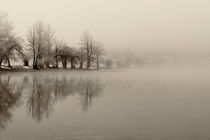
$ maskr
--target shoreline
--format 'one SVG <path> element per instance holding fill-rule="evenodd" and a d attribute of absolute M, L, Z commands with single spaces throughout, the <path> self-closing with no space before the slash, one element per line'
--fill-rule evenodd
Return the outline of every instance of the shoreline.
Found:
<path fill-rule="evenodd" d="M 94 71 L 103 70 L 106 68 L 96 69 L 88 69 L 82 68 L 84 69 L 77 68 L 73 69 L 69 68 L 46 68 L 34 69 L 31 67 L 14 67 L 10 68 L 6 67 L 8 68 L 0 68 L 0 74 L 4 73 L 13 72 L 11 73 L 20 72 L 35 72 L 50 71 Z"/>

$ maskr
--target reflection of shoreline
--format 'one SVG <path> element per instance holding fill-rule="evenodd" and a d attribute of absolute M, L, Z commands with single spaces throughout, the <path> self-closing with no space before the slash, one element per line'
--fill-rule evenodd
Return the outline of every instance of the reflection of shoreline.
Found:
<path fill-rule="evenodd" d="M 32 118 L 34 120 L 38 122 L 42 121 L 44 119 L 48 119 L 52 115 L 54 111 L 54 107 L 55 103 L 62 102 L 66 97 L 75 95 L 79 95 L 79 99 L 82 106 L 82 111 L 89 111 L 93 100 L 101 95 L 103 91 L 104 85 L 100 80 L 91 78 L 77 78 L 75 77 L 67 78 L 65 74 L 63 77 L 59 77 L 51 75 L 46 76 L 38 73 L 32 76 L 28 75 L 29 76 L 24 76 L 22 80 L 18 82 L 16 81 L 12 81 L 12 76 L 3 76 L 9 79 L 3 81 L 0 75 L 0 127 L 5 129 L 8 122 L 12 120 L 12 112 L 15 107 L 18 107 L 19 103 L 24 98 L 21 98 L 22 92 L 26 93 L 26 108 L 27 112 Z"/>

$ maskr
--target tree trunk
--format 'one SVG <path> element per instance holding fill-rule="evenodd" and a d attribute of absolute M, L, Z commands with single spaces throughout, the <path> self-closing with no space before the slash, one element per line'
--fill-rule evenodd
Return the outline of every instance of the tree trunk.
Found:
<path fill-rule="evenodd" d="M 2 64 L 2 63 L 4 59 L 4 57 L 3 55 L 0 59 L 0 69 Z"/>
<path fill-rule="evenodd" d="M 38 69 L 38 65 L 37 58 L 34 52 L 33 66 L 34 69 Z"/>
<path fill-rule="evenodd" d="M 58 57 L 56 55 L 56 66 L 54 67 L 58 68 Z"/>
<path fill-rule="evenodd" d="M 89 69 L 90 65 L 90 59 L 89 52 L 89 48 L 87 46 L 87 65 L 86 69 Z"/>
<path fill-rule="evenodd" d="M 55 57 L 55 62 L 56 60 L 55 68 L 58 68 L 58 49 L 56 45 L 55 54 L 56 52 Z"/>
<path fill-rule="evenodd" d="M 33 58 L 34 56 L 33 61 L 33 69 L 35 66 L 35 58 L 36 60 L 35 56 L 35 52 L 34 54 Z"/>
<path fill-rule="evenodd" d="M 89 69 L 90 67 L 90 57 L 88 55 L 87 60 L 87 65 L 86 69 Z"/>
<path fill-rule="evenodd" d="M 1 68 L 1 67 L 3 60 L 0 60 L 0 70 Z"/>
<path fill-rule="evenodd" d="M 84 68 L 83 67 L 83 62 L 84 61 L 80 60 L 80 69 Z"/>
<path fill-rule="evenodd" d="M 75 69 L 74 62 L 74 58 L 71 58 L 71 69 Z"/>
<path fill-rule="evenodd" d="M 7 58 L 8 67 L 12 68 L 10 67 L 12 67 L 10 62 L 9 57 L 5 57 Z"/>
<path fill-rule="evenodd" d="M 38 69 L 38 63 L 36 58 L 34 61 L 33 67 L 34 69 Z"/>
<path fill-rule="evenodd" d="M 10 63 L 10 60 L 8 58 L 7 62 L 8 60 L 8 67 L 12 67 Z"/>
<path fill-rule="evenodd" d="M 63 58 L 62 61 L 63 68 L 67 68 L 67 59 L 65 58 Z"/>
<path fill-rule="evenodd" d="M 37 57 L 37 62 L 38 60 L 37 64 L 38 62 L 38 67 L 40 68 L 44 68 L 45 64 L 45 62 L 44 62 L 42 57 Z"/>
<path fill-rule="evenodd" d="M 25 59 L 23 60 L 24 66 L 29 66 L 29 60 Z"/>
<path fill-rule="evenodd" d="M 97 63 L 96 61 L 97 65 L 97 69 L 99 69 L 99 56 L 97 54 L 97 61 L 96 59 Z"/>
<path fill-rule="evenodd" d="M 47 62 L 45 64 L 46 68 L 49 68 L 50 64 L 51 63 Z"/>

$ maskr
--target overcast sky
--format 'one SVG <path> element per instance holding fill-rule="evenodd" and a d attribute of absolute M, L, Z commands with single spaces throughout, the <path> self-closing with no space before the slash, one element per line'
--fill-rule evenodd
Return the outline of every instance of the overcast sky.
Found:
<path fill-rule="evenodd" d="M 110 49 L 130 49 L 128 48 L 137 49 L 154 49 L 152 50 L 163 49 L 169 50 L 178 49 L 206 49 L 210 48 L 210 0 L 0 0 L 0 10 L 9 13 L 10 19 L 14 21 L 15 30 L 19 36 L 25 37 L 26 32 L 28 27 L 37 21 L 42 20 L 43 22 L 51 24 L 56 31 L 58 38 L 66 40 L 70 45 L 75 46 L 77 45 L 80 39 L 82 32 L 89 30 L 95 38 L 103 42 L 105 48 Z"/>

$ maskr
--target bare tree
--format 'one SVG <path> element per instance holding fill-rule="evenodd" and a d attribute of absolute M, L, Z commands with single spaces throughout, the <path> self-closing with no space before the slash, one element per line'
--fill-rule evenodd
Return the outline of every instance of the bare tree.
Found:
<path fill-rule="evenodd" d="M 89 69 L 91 65 L 91 61 L 93 54 L 93 41 L 92 36 L 88 33 L 90 32 L 84 32 L 82 37 L 81 42 L 83 46 L 86 51 L 87 66 L 86 69 Z"/>
<path fill-rule="evenodd" d="M 69 58 L 71 65 L 71 69 L 75 69 L 75 67 L 76 69 L 75 64 L 77 64 L 78 58 L 78 50 L 77 52 L 76 48 L 72 47 L 71 46 L 69 54 Z"/>
<path fill-rule="evenodd" d="M 94 52 L 96 59 L 95 57 L 96 61 L 96 66 L 98 70 L 100 66 L 100 63 L 102 55 L 104 55 L 104 50 L 101 43 L 97 41 L 94 46 Z"/>
<path fill-rule="evenodd" d="M 54 50 L 53 54 L 54 52 L 55 66 L 53 67 L 58 68 L 59 58 L 60 60 L 60 55 L 62 51 L 62 47 L 65 46 L 64 42 L 62 41 L 55 40 Z"/>
<path fill-rule="evenodd" d="M 44 68 L 44 66 L 49 67 L 49 65 L 50 63 L 53 58 L 53 45 L 55 44 L 54 41 L 54 31 L 51 27 L 50 25 L 45 26 L 44 23 L 40 22 L 37 23 L 36 23 L 30 28 L 29 29 L 27 35 L 28 46 L 30 47 L 33 53 L 33 68 L 36 69 L 39 67 Z"/>
<path fill-rule="evenodd" d="M 29 49 L 26 45 L 22 45 L 22 47 L 21 47 L 19 52 L 21 56 L 23 61 L 23 65 L 25 66 L 29 66 L 29 62 L 31 58 L 32 55 L 31 54 Z"/>
<path fill-rule="evenodd" d="M 49 67 L 50 62 L 52 62 L 53 58 L 53 47 L 55 44 L 54 33 L 55 33 L 51 26 L 49 25 L 47 25 L 45 31 L 45 48 L 44 46 L 45 54 L 45 63 L 46 67 Z"/>
<path fill-rule="evenodd" d="M 28 46 L 30 47 L 33 53 L 33 68 L 36 69 L 38 68 L 38 52 L 37 39 L 36 28 L 34 24 L 33 26 L 29 28 L 27 35 Z"/>
<path fill-rule="evenodd" d="M 0 68 L 2 63 L 5 59 L 8 63 L 8 66 L 11 67 L 9 58 L 13 53 L 13 52 L 16 48 L 20 46 L 19 41 L 18 43 L 18 39 L 19 38 L 15 37 L 14 31 L 13 33 L 13 28 L 12 23 L 9 19 L 8 15 L 3 13 L 0 13 Z"/>
<path fill-rule="evenodd" d="M 37 52 L 38 63 L 38 67 L 43 68 L 44 68 L 45 58 L 44 60 L 46 52 L 45 49 L 46 45 L 45 47 L 45 30 L 44 23 L 41 22 L 41 21 L 37 23 L 36 22 L 35 26 L 37 37 L 37 50 L 38 54 Z"/>
<path fill-rule="evenodd" d="M 67 68 L 67 64 L 70 52 L 71 52 L 70 47 L 69 48 L 66 44 L 63 46 L 62 47 L 59 54 L 60 57 L 62 62 L 63 68 Z"/>
<path fill-rule="evenodd" d="M 77 52 L 78 52 L 79 68 L 82 69 L 83 68 L 84 62 L 86 59 L 86 54 L 85 50 L 87 50 L 83 48 L 85 47 L 80 47 Z"/>

